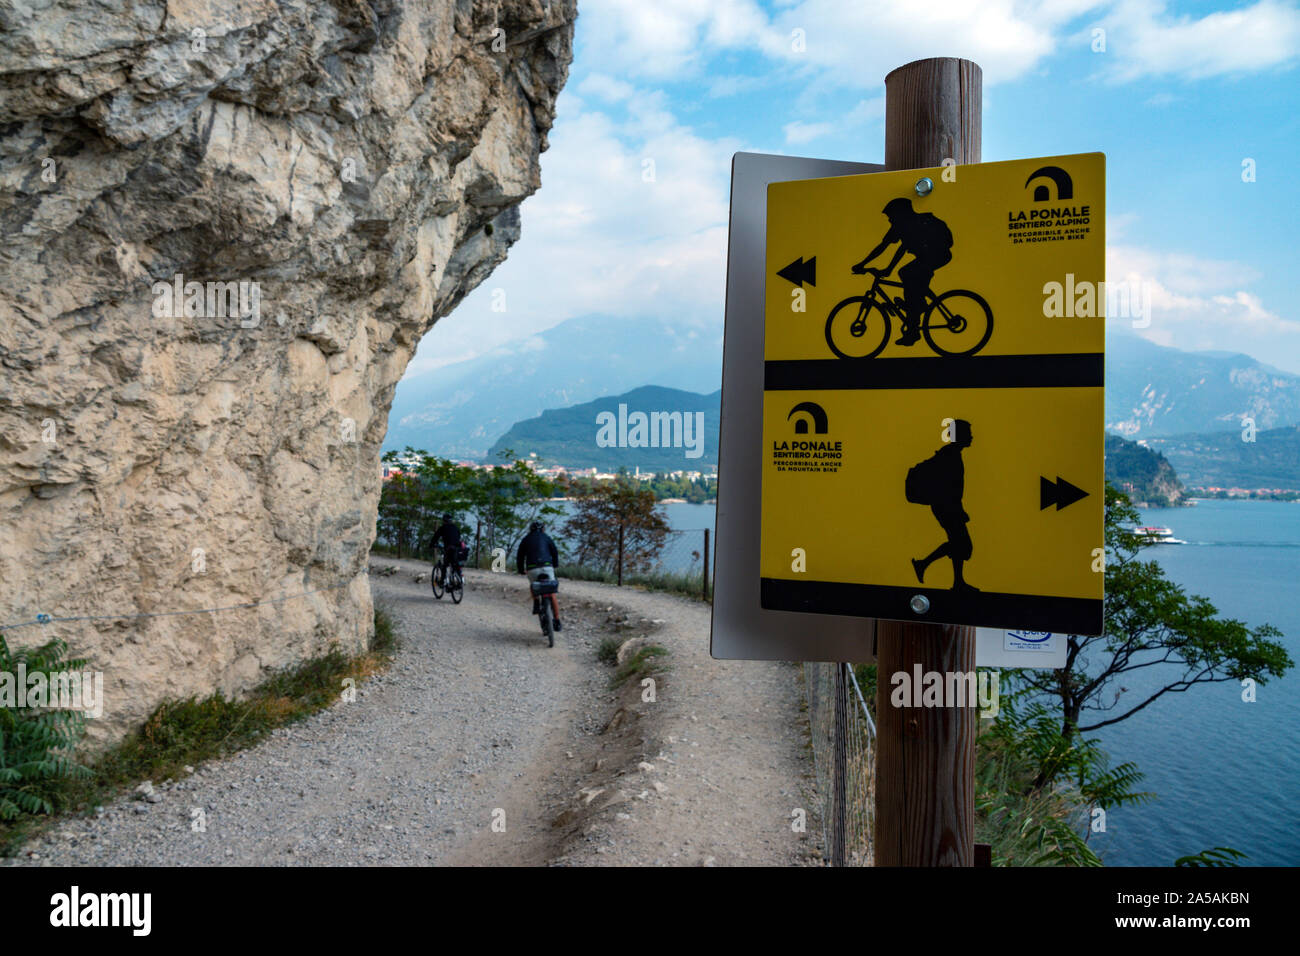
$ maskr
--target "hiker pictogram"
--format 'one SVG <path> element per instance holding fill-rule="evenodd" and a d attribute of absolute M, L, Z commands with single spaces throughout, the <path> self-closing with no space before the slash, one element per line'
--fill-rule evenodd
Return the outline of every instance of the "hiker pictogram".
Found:
<path fill-rule="evenodd" d="M 973 554 L 973 543 L 967 527 L 970 518 L 963 506 L 965 470 L 961 452 L 972 444 L 971 424 L 964 420 L 954 420 L 953 425 L 953 440 L 944 444 L 934 455 L 910 469 L 906 477 L 905 496 L 910 503 L 928 505 L 948 539 L 923 559 L 911 559 L 918 582 L 924 583 L 925 572 L 934 561 L 944 558 L 951 559 L 953 570 L 953 590 L 978 591 L 963 578 L 963 565 Z"/>

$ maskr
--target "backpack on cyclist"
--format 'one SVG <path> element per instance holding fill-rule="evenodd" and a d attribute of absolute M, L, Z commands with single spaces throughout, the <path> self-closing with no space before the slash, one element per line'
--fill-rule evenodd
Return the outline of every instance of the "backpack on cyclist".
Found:
<path fill-rule="evenodd" d="M 537 580 L 530 582 L 530 587 L 531 593 L 535 596 L 539 596 L 550 595 L 558 593 L 558 581 L 548 575 L 539 575 Z"/>
<path fill-rule="evenodd" d="M 915 230 L 918 238 L 926 250 L 936 256 L 946 253 L 950 253 L 953 242 L 953 235 L 945 222 L 929 212 L 917 214 Z"/>
<path fill-rule="evenodd" d="M 914 504 L 929 505 L 934 504 L 936 485 L 942 481 L 941 467 L 937 453 L 908 470 L 905 481 L 905 496 L 907 501 Z"/>

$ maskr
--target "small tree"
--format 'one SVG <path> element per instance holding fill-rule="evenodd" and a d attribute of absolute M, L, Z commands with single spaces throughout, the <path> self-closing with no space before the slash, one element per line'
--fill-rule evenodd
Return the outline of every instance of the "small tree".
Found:
<path fill-rule="evenodd" d="M 1252 679 L 1261 684 L 1271 677 L 1281 677 L 1293 664 L 1283 645 L 1274 639 L 1282 634 L 1268 623 L 1252 628 L 1237 620 L 1220 618 L 1215 607 L 1204 597 L 1186 595 L 1182 588 L 1166 578 L 1156 561 L 1138 561 L 1139 541 L 1126 527 L 1140 520 L 1128 497 L 1107 483 L 1105 500 L 1106 594 L 1103 635 L 1095 637 L 1068 636 L 1065 668 L 1054 671 L 1018 671 L 1017 678 L 1030 688 L 1059 702 L 1063 736 L 1096 730 L 1128 718 L 1168 693 L 1183 692 L 1197 684 Z M 1127 689 L 1114 683 L 1126 674 L 1155 667 L 1168 674 L 1159 687 L 1121 705 Z"/>
<path fill-rule="evenodd" d="M 654 492 L 647 488 L 641 488 L 622 472 L 615 481 L 598 483 L 575 497 L 575 512 L 565 526 L 565 534 L 574 546 L 576 563 L 595 567 L 607 572 L 617 571 L 621 529 L 623 571 L 633 573 L 650 569 L 662 549 L 669 526 L 663 514 L 656 506 Z"/>
<path fill-rule="evenodd" d="M 1021 698 L 1030 692 L 1000 694 L 998 716 L 980 736 L 977 745 L 976 778 L 977 839 L 993 844 L 995 865 L 1101 865 L 1101 860 L 1088 843 L 1092 831 L 1089 825 L 1096 810 L 1149 802 L 1155 795 L 1135 788 L 1144 776 L 1131 761 L 1112 768 L 1100 742 L 1075 733 L 1064 736 L 1051 710 L 1039 702 L 1022 705 Z M 1041 782 L 1046 779 L 1056 781 L 1047 787 Z"/>
<path fill-rule="evenodd" d="M 562 514 L 562 509 L 547 502 L 555 493 L 555 484 L 538 474 L 522 460 L 516 460 L 509 466 L 497 466 L 477 472 L 471 499 L 474 513 L 482 523 L 483 535 L 489 549 L 500 547 L 512 554 L 531 522 L 542 516 Z"/>
<path fill-rule="evenodd" d="M 378 534 L 395 546 L 400 558 L 405 549 L 412 557 L 424 554 L 425 546 L 446 512 L 460 517 L 470 508 L 474 499 L 475 470 L 408 447 L 401 456 L 406 470 L 389 478 L 384 484 L 380 498 L 377 525 Z M 399 456 L 395 451 L 383 455 L 384 462 L 396 463 Z"/>
<path fill-rule="evenodd" d="M 400 473 L 392 475 L 383 485 L 378 508 L 377 523 L 377 534 L 396 549 L 398 558 L 402 557 L 403 550 L 413 551 L 418 541 L 422 510 L 420 502 L 422 491 L 420 483 L 413 474 Z"/>
<path fill-rule="evenodd" d="M 441 522 L 442 515 L 450 513 L 459 525 L 469 522 L 467 514 L 473 510 L 477 477 L 475 469 L 421 451 L 414 454 L 420 459 L 416 471 L 421 487 L 421 512 L 419 520 L 418 550 L 424 554 L 424 548 Z"/>

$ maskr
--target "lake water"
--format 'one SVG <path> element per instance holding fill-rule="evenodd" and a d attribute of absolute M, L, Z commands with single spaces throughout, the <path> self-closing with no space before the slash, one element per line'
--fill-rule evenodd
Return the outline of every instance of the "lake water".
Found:
<path fill-rule="evenodd" d="M 1295 734 L 1300 726 L 1300 677 L 1294 672 L 1256 688 L 1256 703 L 1243 703 L 1241 686 L 1234 682 L 1196 685 L 1184 693 L 1166 694 L 1141 713 L 1095 733 L 1116 762 L 1133 760 L 1146 775 L 1142 788 L 1156 792 L 1158 799 L 1147 806 L 1110 811 L 1102 844 L 1107 865 L 1170 865 L 1177 857 L 1221 845 L 1244 851 L 1254 865 L 1300 865 L 1300 839 L 1295 802 L 1300 786 L 1300 747 Z M 1296 601 L 1300 555 L 1300 503 L 1205 500 L 1191 508 L 1143 510 L 1143 524 L 1166 526 L 1189 544 L 1151 547 L 1144 552 L 1189 593 L 1207 597 L 1222 614 L 1253 626 L 1268 622 L 1279 628 L 1291 658 L 1300 662 L 1300 614 Z M 1139 699 L 1144 689 L 1158 687 L 1178 671 L 1168 666 L 1126 676 L 1117 682 L 1130 689 L 1120 700 Z"/>
<path fill-rule="evenodd" d="M 658 565 L 661 570 L 673 572 L 697 571 L 701 566 L 701 555 L 703 544 L 702 529 L 714 530 L 717 507 L 713 504 L 693 504 L 682 502 L 659 502 L 659 508 L 665 513 L 672 531 L 684 533 L 670 535 L 665 541 Z M 567 551 L 571 553 L 572 549 L 563 532 L 564 517 L 556 517 L 547 523 L 548 532 L 554 537 L 563 555 Z M 556 502 L 567 514 L 573 511 L 572 503 L 567 501 Z"/>
<path fill-rule="evenodd" d="M 1108 865 L 1171 865 L 1177 857 L 1225 845 L 1248 853 L 1247 865 L 1300 865 L 1300 836 L 1295 801 L 1300 792 L 1300 675 L 1294 672 L 1256 688 L 1256 703 L 1243 703 L 1240 684 L 1229 682 L 1197 685 L 1183 693 L 1167 693 L 1149 707 L 1118 724 L 1095 732 L 1116 763 L 1133 760 L 1146 775 L 1140 787 L 1158 794 L 1148 805 L 1109 811 L 1106 833 L 1091 837 Z M 1189 593 L 1207 597 L 1221 613 L 1253 626 L 1268 622 L 1279 628 L 1291 657 L 1300 662 L 1300 609 L 1296 594 L 1300 573 L 1300 503 L 1206 500 L 1193 507 L 1142 511 L 1143 524 L 1167 526 L 1189 544 L 1151 547 L 1144 552 Z M 674 529 L 713 527 L 717 509 L 711 505 L 667 504 L 664 508 Z M 1144 689 L 1159 686 L 1180 671 L 1168 666 L 1127 675 L 1117 682 L 1128 689 L 1120 701 L 1137 700 Z"/>

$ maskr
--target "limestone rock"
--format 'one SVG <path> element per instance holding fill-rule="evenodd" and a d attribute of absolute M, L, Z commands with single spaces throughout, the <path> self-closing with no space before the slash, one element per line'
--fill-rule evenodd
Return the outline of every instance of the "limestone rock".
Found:
<path fill-rule="evenodd" d="M 244 690 L 275 669 L 338 646 L 356 652 L 369 641 L 373 610 L 366 572 L 380 486 L 378 454 L 394 389 L 422 335 L 492 271 L 521 232 L 518 204 L 539 187 L 539 160 L 570 61 L 576 0 L 103 0 L 0 0 L 0 590 L 0 626 L 51 614 L 53 621 L 4 632 L 17 647 L 62 637 L 104 677 L 105 717 L 88 723 L 100 744 L 137 723 L 163 698 Z M 165 614 L 282 599 L 262 606 L 180 616 Z"/>

